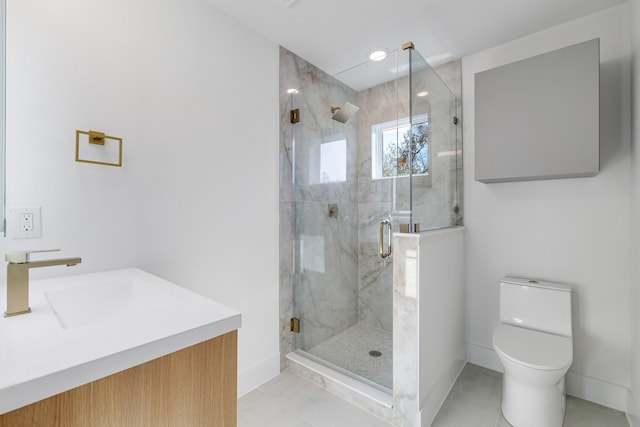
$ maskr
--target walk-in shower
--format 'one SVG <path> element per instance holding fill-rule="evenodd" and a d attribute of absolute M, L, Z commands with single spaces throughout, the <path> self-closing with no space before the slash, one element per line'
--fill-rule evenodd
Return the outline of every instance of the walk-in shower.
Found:
<path fill-rule="evenodd" d="M 393 289 L 393 248 L 389 248 L 391 232 L 411 232 L 461 225 L 461 147 L 457 135 L 457 99 L 438 75 L 411 45 L 389 53 L 382 61 L 370 61 L 330 76 L 285 49 L 281 49 L 281 169 L 280 206 L 281 349 L 283 355 L 293 351 L 388 393 L 393 389 Z"/>

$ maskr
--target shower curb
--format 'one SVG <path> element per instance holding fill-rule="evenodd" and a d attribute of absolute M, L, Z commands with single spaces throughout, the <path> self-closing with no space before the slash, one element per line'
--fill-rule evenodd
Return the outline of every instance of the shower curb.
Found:
<path fill-rule="evenodd" d="M 346 401 L 351 403 L 360 408 L 389 423 L 393 423 L 393 397 L 389 394 L 368 385 L 360 382 L 348 376 L 307 358 L 304 355 L 297 352 L 291 352 L 286 355 L 288 369 L 292 372 L 302 377 L 327 390 Z"/>

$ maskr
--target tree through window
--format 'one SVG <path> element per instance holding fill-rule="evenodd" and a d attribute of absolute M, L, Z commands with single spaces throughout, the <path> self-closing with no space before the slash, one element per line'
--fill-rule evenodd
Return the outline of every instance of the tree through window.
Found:
<path fill-rule="evenodd" d="M 373 148 L 373 179 L 382 178 L 408 176 L 410 168 L 413 175 L 428 175 L 430 171 L 429 146 L 430 137 L 429 132 L 429 123 L 426 115 L 418 116 L 418 122 L 410 126 L 408 118 L 400 122 L 393 121 L 372 126 Z"/>

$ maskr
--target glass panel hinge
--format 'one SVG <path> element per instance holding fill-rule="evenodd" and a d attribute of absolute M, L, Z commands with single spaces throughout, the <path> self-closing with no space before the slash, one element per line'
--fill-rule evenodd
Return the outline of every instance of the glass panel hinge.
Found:
<path fill-rule="evenodd" d="M 299 109 L 292 109 L 294 110 L 290 110 L 290 123 L 295 124 L 293 123 L 298 123 L 300 119 L 299 112 L 300 114 Z"/>
<path fill-rule="evenodd" d="M 300 333 L 300 320 L 297 318 L 291 318 L 290 321 L 290 331 L 296 333 Z"/>

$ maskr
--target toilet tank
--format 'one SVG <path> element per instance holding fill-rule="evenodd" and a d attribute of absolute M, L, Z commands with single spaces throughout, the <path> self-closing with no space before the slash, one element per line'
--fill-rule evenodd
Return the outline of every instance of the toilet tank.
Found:
<path fill-rule="evenodd" d="M 572 337 L 571 300 L 571 288 L 563 284 L 513 277 L 505 277 L 500 283 L 500 318 L 502 323 L 568 337 Z"/>

